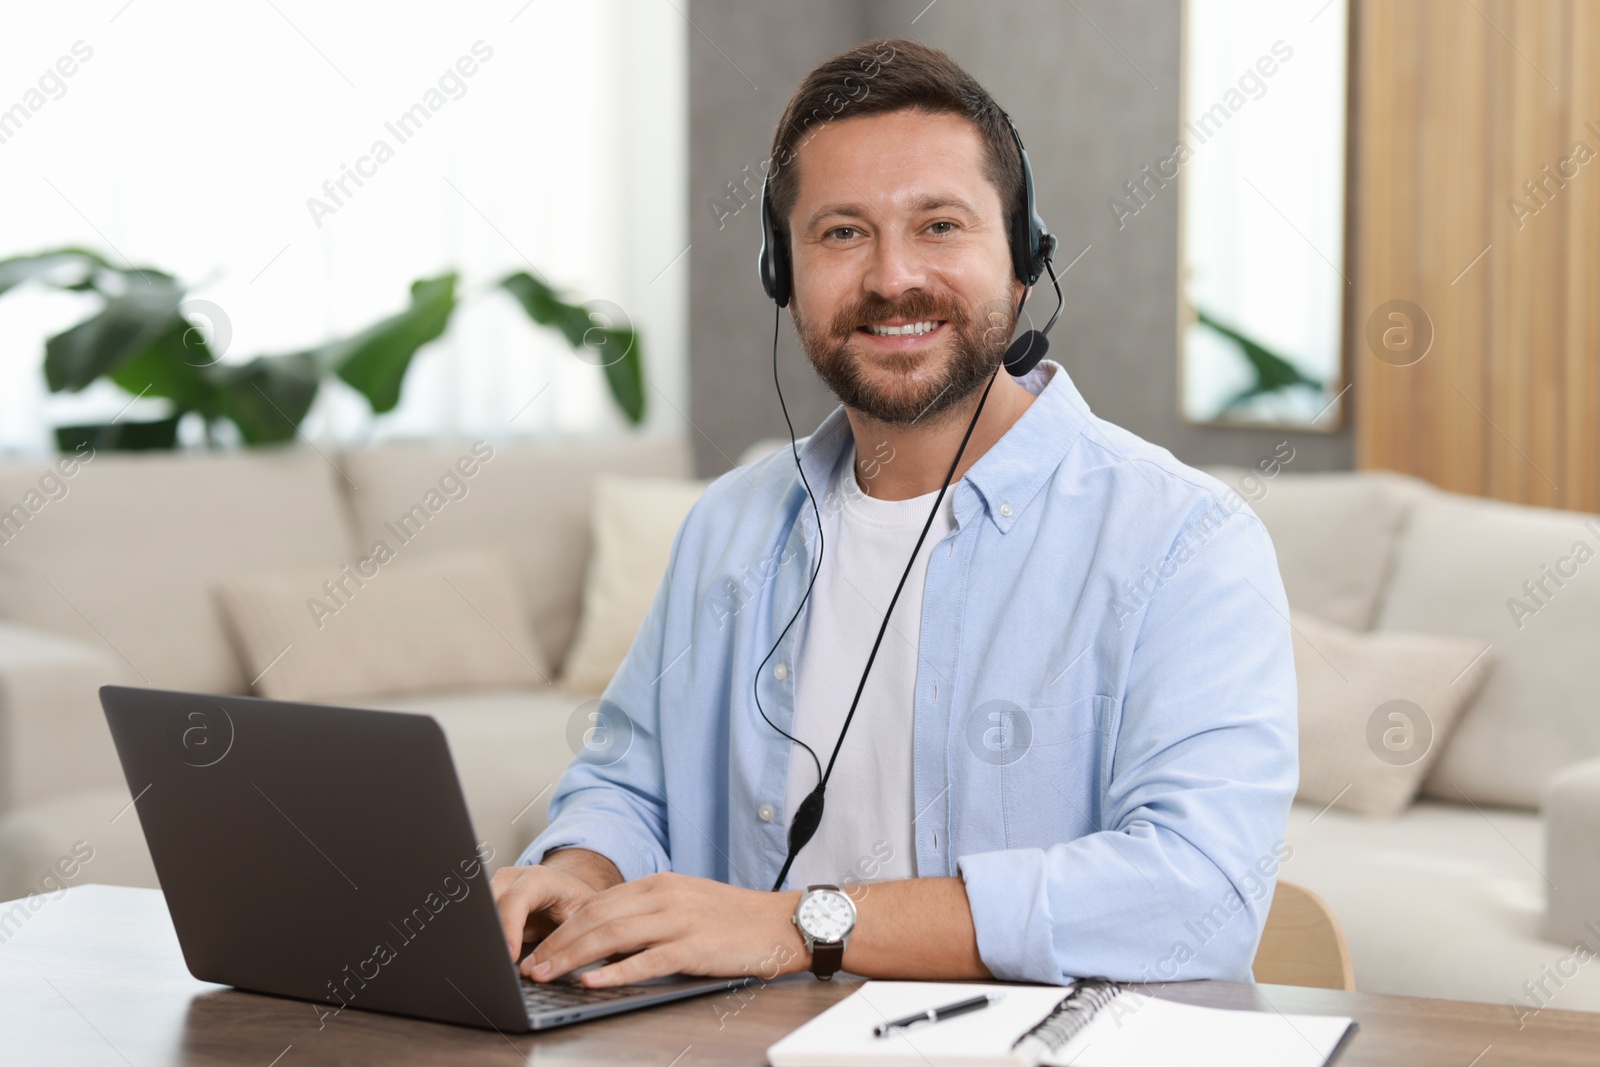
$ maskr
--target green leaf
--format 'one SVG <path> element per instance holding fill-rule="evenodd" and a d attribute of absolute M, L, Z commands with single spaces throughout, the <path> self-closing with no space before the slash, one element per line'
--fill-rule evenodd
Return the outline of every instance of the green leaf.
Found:
<path fill-rule="evenodd" d="M 97 314 L 46 341 L 45 372 L 50 391 L 79 391 L 97 378 L 115 371 L 123 362 L 155 342 L 179 320 L 177 309 L 183 295 L 182 289 L 169 278 L 155 276 L 148 282 L 133 280 L 127 292 L 108 298 L 105 307 Z"/>
<path fill-rule="evenodd" d="M 368 328 L 349 338 L 333 342 L 305 353 L 320 366 L 328 368 L 366 397 L 375 413 L 391 411 L 398 403 L 404 378 L 413 357 L 420 348 L 443 334 L 455 306 L 456 273 L 452 272 L 433 279 L 420 279 L 411 285 L 411 304 L 407 309 Z"/>
<path fill-rule="evenodd" d="M 614 401 L 633 425 L 640 424 L 644 415 L 643 373 L 637 334 L 634 330 L 605 325 L 585 307 L 566 303 L 545 283 L 525 272 L 514 272 L 497 283 L 514 295 L 534 323 L 553 327 L 563 334 L 571 348 L 587 361 L 601 366 Z"/>
<path fill-rule="evenodd" d="M 176 447 L 178 423 L 184 413 L 180 412 L 166 418 L 150 422 L 139 422 L 120 420 L 114 423 L 61 426 L 54 429 L 58 448 L 63 453 L 77 452 L 85 444 L 97 451 L 137 451 L 157 449 L 172 449 Z"/>
<path fill-rule="evenodd" d="M 132 395 L 163 397 L 171 400 L 180 412 L 191 410 L 200 411 L 208 421 L 220 415 L 218 390 L 206 376 L 206 369 L 217 362 L 203 336 L 181 316 L 175 318 L 167 331 L 150 344 L 122 363 L 109 377 L 119 386 Z"/>
<path fill-rule="evenodd" d="M 591 316 L 585 308 L 564 302 L 547 284 L 525 272 L 516 272 L 503 279 L 498 284 L 513 294 L 533 321 L 559 330 L 574 350 L 583 347 L 586 333 L 592 326 Z"/>
<path fill-rule="evenodd" d="M 554 325 L 561 309 L 565 306 L 548 285 L 525 272 L 515 272 L 501 280 L 498 285 L 506 289 L 516 297 L 532 320 L 542 325 Z"/>
<path fill-rule="evenodd" d="M 315 398 L 320 382 L 320 369 L 310 353 L 295 353 L 286 355 L 258 357 L 244 364 L 220 364 L 207 368 L 204 375 L 216 391 L 219 412 L 238 426 L 245 441 L 251 445 L 283 441 L 294 437 Z"/>
<path fill-rule="evenodd" d="M 49 273 L 64 264 L 75 263 L 83 267 L 83 273 L 76 281 L 69 283 L 50 283 L 60 288 L 80 290 L 91 288 L 98 269 L 115 270 L 101 256 L 89 250 L 69 247 L 46 252 L 0 260 L 0 296 L 14 287 L 32 279 Z"/>
<path fill-rule="evenodd" d="M 591 329 L 596 328 L 595 320 L 585 308 L 574 306 L 564 307 L 555 324 L 575 351 L 582 349 L 593 340 L 589 336 Z"/>
<path fill-rule="evenodd" d="M 1322 383 L 1305 375 L 1301 370 L 1286 358 L 1273 352 L 1236 330 L 1218 321 L 1202 309 L 1195 308 L 1198 322 L 1235 342 L 1254 373 L 1255 381 L 1227 402 L 1224 407 L 1231 408 L 1255 397 L 1298 385 L 1310 386 L 1320 391 L 1324 388 Z"/>
<path fill-rule="evenodd" d="M 593 333 L 603 339 L 595 350 L 602 358 L 607 382 L 613 397 L 631 424 L 638 425 L 643 421 L 645 405 L 641 354 L 637 334 L 633 329 L 596 328 Z"/>

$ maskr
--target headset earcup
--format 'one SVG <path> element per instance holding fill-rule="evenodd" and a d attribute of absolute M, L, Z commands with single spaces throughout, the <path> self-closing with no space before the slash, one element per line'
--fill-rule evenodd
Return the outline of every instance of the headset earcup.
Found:
<path fill-rule="evenodd" d="M 774 225 L 769 191 L 770 177 L 763 181 L 760 215 L 762 234 L 762 243 L 758 259 L 758 267 L 761 283 L 766 294 L 781 308 L 787 306 L 791 295 L 790 266 L 786 243 Z"/>
<path fill-rule="evenodd" d="M 787 306 L 791 296 L 788 266 L 788 255 L 784 239 L 775 233 L 765 233 L 758 260 L 758 267 L 762 286 L 767 295 L 781 308 Z"/>
<path fill-rule="evenodd" d="M 1026 285 L 1032 285 L 1039 273 L 1035 268 L 1035 235 L 1032 228 L 1033 215 L 1030 195 L 1024 211 L 1014 213 L 1011 236 L 1011 246 L 1015 276 Z"/>
<path fill-rule="evenodd" d="M 1053 251 L 1054 243 L 1036 207 L 1035 185 L 1029 157 L 1015 126 L 1007 116 L 1006 121 L 1015 142 L 1021 163 L 1023 183 L 1023 203 L 1013 222 L 1012 231 L 1013 264 L 1016 277 L 1028 286 L 1033 285 L 1044 271 L 1044 263 Z"/>

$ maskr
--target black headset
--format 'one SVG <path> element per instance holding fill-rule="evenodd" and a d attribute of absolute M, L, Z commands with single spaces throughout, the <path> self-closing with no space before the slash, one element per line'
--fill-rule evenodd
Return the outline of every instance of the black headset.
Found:
<path fill-rule="evenodd" d="M 797 855 L 819 828 L 825 801 L 825 789 L 887 629 L 893 611 L 974 430 L 996 375 L 991 375 L 885 614 L 826 770 L 813 749 L 772 722 L 760 704 L 759 684 L 767 665 L 801 614 L 819 575 L 824 549 L 820 511 L 800 461 L 793 425 L 783 398 L 777 370 L 777 343 L 781 309 L 787 306 L 792 295 L 791 260 L 786 237 L 776 227 L 771 203 L 769 175 L 763 184 L 761 207 L 762 242 L 758 264 L 762 288 L 774 302 L 773 363 L 774 382 L 790 436 L 792 453 L 817 521 L 818 557 L 800 604 L 757 669 L 752 685 L 758 712 L 771 728 L 807 750 L 817 767 L 819 783 L 802 801 L 790 821 L 787 856 L 772 888 L 779 891 Z M 1012 211 L 1008 230 L 1014 274 L 1025 286 L 1019 314 L 1035 281 L 1047 270 L 1059 301 L 1043 330 L 1028 329 L 1009 346 L 1001 362 L 1012 376 L 1020 377 L 1032 370 L 1048 351 L 1048 335 L 1060 314 L 1065 300 L 1051 261 L 1058 244 L 1037 211 L 1031 164 L 1014 123 L 1002 112 L 1019 152 L 1023 178 L 1023 211 Z"/>

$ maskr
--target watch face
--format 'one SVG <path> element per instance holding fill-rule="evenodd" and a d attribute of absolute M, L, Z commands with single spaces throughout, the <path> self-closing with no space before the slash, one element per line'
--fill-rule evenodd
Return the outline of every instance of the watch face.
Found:
<path fill-rule="evenodd" d="M 856 916 L 853 902 L 842 892 L 835 890 L 811 891 L 803 897 L 796 914 L 797 925 L 816 942 L 838 942 L 852 929 Z"/>

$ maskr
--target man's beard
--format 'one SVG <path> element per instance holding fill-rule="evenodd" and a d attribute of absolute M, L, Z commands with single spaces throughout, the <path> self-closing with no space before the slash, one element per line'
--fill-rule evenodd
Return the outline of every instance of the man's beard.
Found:
<path fill-rule="evenodd" d="M 953 298 L 941 298 L 917 289 L 896 303 L 873 295 L 842 309 L 826 329 L 813 329 L 796 308 L 795 321 L 800 342 L 818 376 L 846 407 L 886 424 L 903 425 L 936 419 L 982 388 L 999 365 L 1017 318 L 1015 306 L 1008 299 L 985 305 L 975 316 Z M 941 367 L 928 352 L 880 354 L 873 359 L 901 381 L 902 387 L 891 392 L 876 384 L 847 349 L 859 326 L 888 319 L 907 321 L 945 320 L 951 339 L 942 346 L 950 350 Z M 912 377 L 912 370 L 926 364 L 924 373 Z"/>

